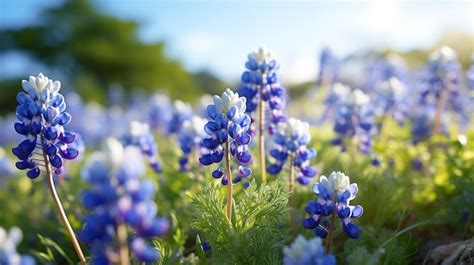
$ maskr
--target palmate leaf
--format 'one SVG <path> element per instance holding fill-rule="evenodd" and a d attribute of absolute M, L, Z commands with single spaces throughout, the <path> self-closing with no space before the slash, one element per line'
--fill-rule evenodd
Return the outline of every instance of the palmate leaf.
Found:
<path fill-rule="evenodd" d="M 259 185 L 252 183 L 249 188 L 240 193 L 235 200 L 235 210 L 232 224 L 228 222 L 225 213 L 225 196 L 219 192 L 219 186 L 208 187 L 196 194 L 192 195 L 192 203 L 194 210 L 191 226 L 195 229 L 204 233 L 212 248 L 212 255 L 210 259 L 212 264 L 280 264 L 280 257 L 279 250 L 287 236 L 287 228 L 283 224 L 289 210 L 287 206 L 289 193 L 285 191 L 280 183 L 276 183 Z"/>

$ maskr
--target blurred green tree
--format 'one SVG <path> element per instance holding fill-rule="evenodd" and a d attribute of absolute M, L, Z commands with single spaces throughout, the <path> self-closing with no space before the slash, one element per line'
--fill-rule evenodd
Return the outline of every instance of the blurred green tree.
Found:
<path fill-rule="evenodd" d="M 184 70 L 180 63 L 166 56 L 164 50 L 165 46 L 164 42 L 145 43 L 138 38 L 138 23 L 117 18 L 100 12 L 87 0 L 70 0 L 59 6 L 46 10 L 37 25 L 14 29 L 5 29 L 0 31 L 0 53 L 15 51 L 27 52 L 35 60 L 42 62 L 53 70 L 62 73 L 68 79 L 62 81 L 69 82 L 81 95 L 90 100 L 103 101 L 105 97 L 107 88 L 112 84 L 121 84 L 128 93 L 134 88 L 139 88 L 144 91 L 151 91 L 157 89 L 163 90 L 172 97 L 178 97 L 185 100 L 193 100 L 200 94 L 207 91 L 201 75 L 196 76 Z M 214 85 L 219 81 L 211 74 L 207 74 Z"/>

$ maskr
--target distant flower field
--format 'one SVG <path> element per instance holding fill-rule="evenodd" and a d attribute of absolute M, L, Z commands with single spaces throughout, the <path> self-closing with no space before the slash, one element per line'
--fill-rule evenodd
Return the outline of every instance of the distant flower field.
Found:
<path fill-rule="evenodd" d="M 409 68 L 397 54 L 351 60 L 339 58 L 328 49 L 321 50 L 317 82 L 302 96 L 293 100 L 284 86 L 284 76 L 280 76 L 278 59 L 267 48 L 259 48 L 242 59 L 242 76 L 238 87 L 224 88 L 219 95 L 203 95 L 197 105 L 173 99 L 164 94 L 122 96 L 120 91 L 112 89 L 106 106 L 84 101 L 79 93 L 69 90 L 64 94 L 60 81 L 40 73 L 18 82 L 17 107 L 0 120 L 0 264 L 283 264 L 287 265 L 334 264 L 438 264 L 474 264 L 474 129 L 472 125 L 474 109 L 474 64 L 468 69 L 462 69 L 455 50 L 442 46 L 427 58 L 425 65 Z M 445 256 L 440 254 L 440 245 L 449 250 Z"/>

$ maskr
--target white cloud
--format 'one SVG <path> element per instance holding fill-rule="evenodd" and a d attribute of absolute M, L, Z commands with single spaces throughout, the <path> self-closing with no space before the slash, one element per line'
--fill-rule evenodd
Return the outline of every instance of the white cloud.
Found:
<path fill-rule="evenodd" d="M 317 62 L 317 55 L 313 52 L 309 52 L 307 53 L 298 55 L 288 61 L 281 61 L 280 66 L 281 74 L 283 83 L 298 83 L 315 80 L 316 76 Z"/>
<path fill-rule="evenodd" d="M 221 37 L 216 34 L 208 32 L 190 32 L 177 37 L 176 44 L 176 48 L 179 52 L 184 54 L 192 58 L 193 57 L 203 58 L 204 55 L 211 55 L 212 51 L 216 49 L 221 41 Z"/>

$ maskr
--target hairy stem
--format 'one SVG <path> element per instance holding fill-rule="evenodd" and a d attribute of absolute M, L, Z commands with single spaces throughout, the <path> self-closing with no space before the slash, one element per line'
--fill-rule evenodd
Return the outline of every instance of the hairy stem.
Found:
<path fill-rule="evenodd" d="M 227 206 L 226 215 L 229 222 L 231 222 L 232 209 L 233 191 L 233 186 L 231 173 L 230 164 L 230 160 L 229 141 L 227 141 L 225 147 L 225 167 L 226 173 L 225 173 L 228 180 L 227 188 Z"/>
<path fill-rule="evenodd" d="M 127 239 L 127 233 L 126 226 L 123 222 L 119 222 L 118 226 L 117 227 L 117 236 L 119 243 L 119 260 L 121 265 L 128 265 L 129 263 L 129 257 Z"/>
<path fill-rule="evenodd" d="M 294 177 L 294 164 L 293 166 L 294 155 L 292 154 L 290 154 L 290 162 L 289 167 L 290 165 L 289 176 L 289 191 L 292 193 L 293 193 L 294 189 L 295 175 Z M 294 226 L 295 220 L 296 218 L 294 209 L 292 209 L 290 213 L 290 228 L 293 228 Z M 291 207 L 293 207 L 293 195 L 294 194 L 290 194 L 288 202 L 288 206 Z"/>
<path fill-rule="evenodd" d="M 48 179 L 49 188 L 51 195 L 56 207 L 58 215 L 62 222 L 67 232 L 77 254 L 79 258 L 82 265 L 86 264 L 85 258 L 79 243 L 71 226 L 68 220 L 65 212 L 56 190 L 50 164 L 49 159 L 44 149 L 45 143 L 43 134 L 40 135 L 41 144 L 43 149 L 42 153 L 45 165 L 46 172 Z"/>
<path fill-rule="evenodd" d="M 265 149 L 265 139 L 264 135 L 265 117 L 265 101 L 262 99 L 260 99 L 259 108 L 259 127 L 258 131 L 259 135 L 259 159 L 260 171 L 261 181 L 262 183 L 266 181 L 266 170 Z"/>
<path fill-rule="evenodd" d="M 432 132 L 432 135 L 435 135 L 440 133 L 441 127 L 441 123 L 442 113 L 444 109 L 445 105 L 445 95 L 444 90 L 442 90 L 438 99 L 437 98 L 436 107 L 434 121 Z"/>
<path fill-rule="evenodd" d="M 331 213 L 331 218 L 328 229 L 328 235 L 326 240 L 325 249 L 328 254 L 330 250 L 332 245 L 333 235 L 334 227 L 336 212 L 336 208 L 335 205 L 332 214 Z M 336 194 L 333 199 L 334 203 L 336 200 Z"/>

